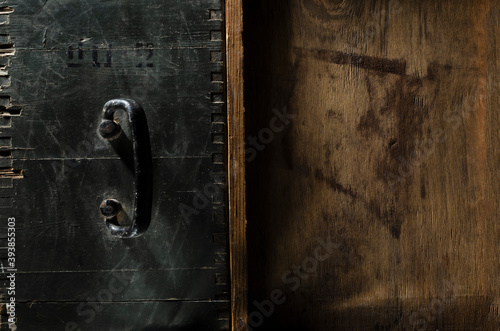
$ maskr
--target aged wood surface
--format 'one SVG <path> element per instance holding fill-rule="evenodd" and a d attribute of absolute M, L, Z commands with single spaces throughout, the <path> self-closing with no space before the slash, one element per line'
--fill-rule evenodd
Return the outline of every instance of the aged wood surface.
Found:
<path fill-rule="evenodd" d="M 250 328 L 301 330 L 500 330 L 500 227 L 499 223 L 500 163 L 498 144 L 500 132 L 498 57 L 500 30 L 500 1 L 403 1 L 306 0 L 245 2 L 247 144 L 248 171 L 249 323 Z M 285 106 L 289 116 L 285 129 L 275 126 L 277 115 Z"/>
<path fill-rule="evenodd" d="M 15 297 L 18 330 L 223 330 L 229 328 L 230 313 L 226 197 L 225 189 L 226 119 L 224 100 L 223 2 L 219 0 L 181 1 L 149 1 L 123 0 L 97 1 L 73 0 L 4 0 L 0 9 L 0 260 L 1 328 L 8 327 L 5 304 Z M 104 102 L 115 98 L 132 98 L 143 106 L 148 120 L 153 156 L 153 216 L 149 230 L 137 239 L 123 240 L 110 236 L 98 207 L 104 198 L 117 198 L 124 207 L 123 214 L 133 214 L 133 174 L 109 143 L 97 134 Z M 16 294 L 9 294 L 7 250 L 7 218 L 16 218 Z M 125 134 L 130 135 L 126 117 L 119 115 Z"/>
<path fill-rule="evenodd" d="M 226 0 L 225 6 L 226 32 L 226 59 L 227 91 L 228 159 L 228 177 L 230 261 L 231 285 L 231 306 L 232 330 L 240 330 L 242 326 L 246 325 L 247 307 L 247 264 L 246 209 L 245 172 L 245 144 L 243 90 L 243 13 L 242 0 Z"/>

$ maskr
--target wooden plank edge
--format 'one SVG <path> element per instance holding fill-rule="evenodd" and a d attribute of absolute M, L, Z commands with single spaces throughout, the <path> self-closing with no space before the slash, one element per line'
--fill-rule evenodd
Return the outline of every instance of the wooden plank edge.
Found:
<path fill-rule="evenodd" d="M 244 104 L 243 49 L 243 0 L 225 0 L 226 52 L 227 129 L 228 135 L 228 187 L 230 262 L 231 304 L 231 320 L 232 330 L 245 330 L 247 323 L 247 292 L 248 288 L 247 261 L 246 218 L 245 156 Z"/>

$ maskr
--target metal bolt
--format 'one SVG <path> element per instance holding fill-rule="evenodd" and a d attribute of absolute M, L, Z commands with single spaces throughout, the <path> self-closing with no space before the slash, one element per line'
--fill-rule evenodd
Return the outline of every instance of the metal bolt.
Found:
<path fill-rule="evenodd" d="M 122 207 L 119 201 L 118 201 L 114 199 L 105 199 L 100 205 L 100 211 L 103 216 L 108 219 L 114 217 L 121 211 Z"/>
<path fill-rule="evenodd" d="M 103 120 L 100 125 L 99 128 L 99 132 L 102 137 L 109 140 L 117 138 L 121 133 L 122 131 L 120 125 L 114 121 L 110 120 Z"/>

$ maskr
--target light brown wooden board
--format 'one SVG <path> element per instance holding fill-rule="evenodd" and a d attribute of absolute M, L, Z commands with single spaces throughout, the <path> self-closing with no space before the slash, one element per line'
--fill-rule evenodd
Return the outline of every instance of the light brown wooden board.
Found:
<path fill-rule="evenodd" d="M 500 227 L 499 223 L 500 163 L 498 143 L 500 131 L 498 60 L 500 29 L 500 1 L 342 1 L 310 0 L 266 1 L 247 1 L 245 9 L 246 53 L 246 98 L 248 141 L 255 136 L 262 149 L 248 165 L 248 197 L 249 293 L 251 302 L 269 300 L 274 289 L 283 291 L 284 303 L 273 305 L 273 312 L 263 319 L 269 329 L 326 330 L 493 330 L 500 329 Z M 281 112 L 284 107 L 295 116 L 285 128 L 271 139 L 262 132 L 270 126 L 277 109 Z M 319 241 L 332 241 L 330 254 L 323 262 L 314 257 Z M 250 304 L 250 327 L 260 324 L 255 305 Z M 293 271 L 305 260 L 305 271 Z"/>
<path fill-rule="evenodd" d="M 226 58 L 227 90 L 228 160 L 228 188 L 230 257 L 232 329 L 237 330 L 246 324 L 247 306 L 247 265 L 246 220 L 245 169 L 244 141 L 245 137 L 244 124 L 243 83 L 243 15 L 242 0 L 225 0 L 226 32 Z"/>

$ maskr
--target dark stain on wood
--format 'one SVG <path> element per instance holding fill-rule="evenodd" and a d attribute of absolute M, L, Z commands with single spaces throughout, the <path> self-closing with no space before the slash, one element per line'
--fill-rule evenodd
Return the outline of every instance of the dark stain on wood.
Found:
<path fill-rule="evenodd" d="M 383 58 L 347 53 L 339 51 L 335 51 L 320 49 L 314 49 L 294 48 L 298 56 L 305 56 L 317 59 L 321 61 L 343 65 L 348 64 L 364 69 L 400 75 L 404 75 L 406 71 L 406 64 L 398 60 L 392 60 Z"/>
<path fill-rule="evenodd" d="M 314 170 L 314 178 L 319 181 L 324 182 L 332 189 L 336 192 L 347 195 L 348 196 L 355 200 L 359 199 L 358 195 L 350 188 L 343 185 L 337 181 L 333 175 L 327 176 L 319 169 Z"/>

